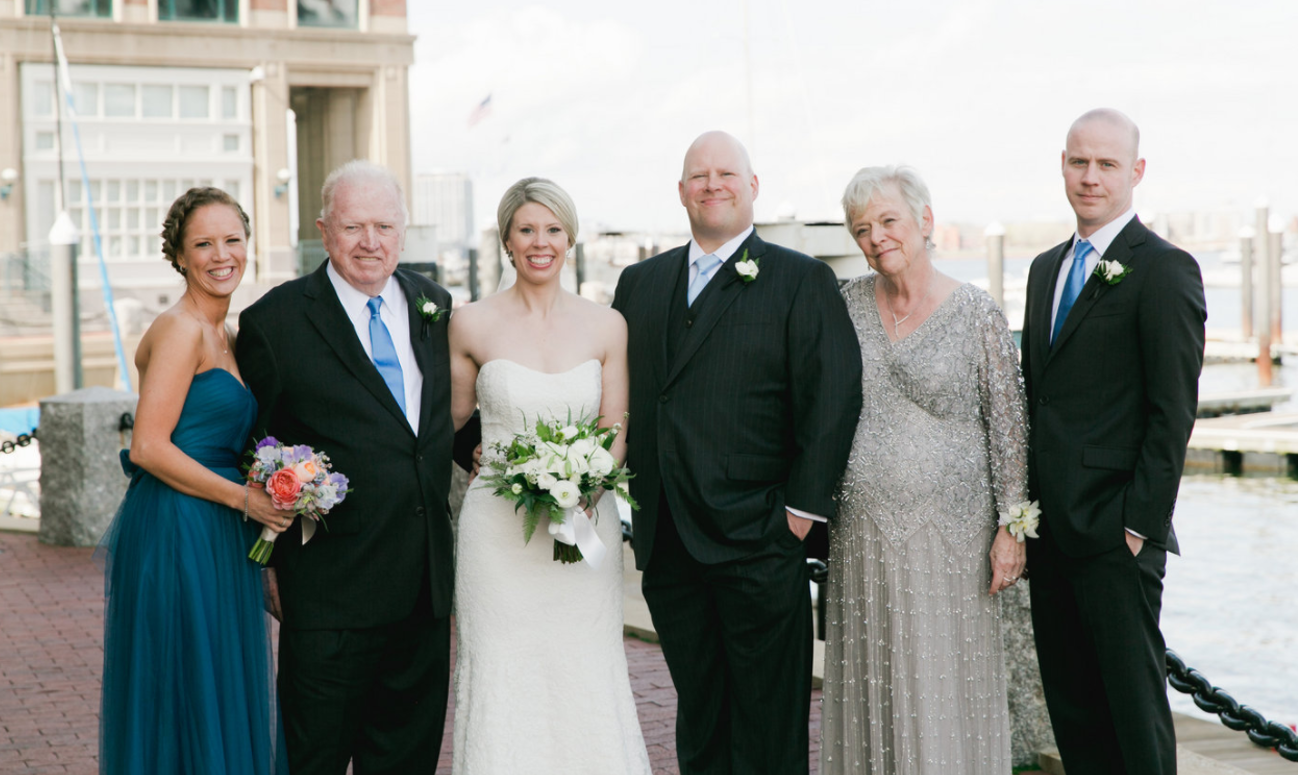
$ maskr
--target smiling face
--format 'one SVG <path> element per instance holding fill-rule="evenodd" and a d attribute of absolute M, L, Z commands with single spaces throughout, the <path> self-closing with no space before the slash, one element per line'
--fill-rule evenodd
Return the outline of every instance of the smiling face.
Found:
<path fill-rule="evenodd" d="M 338 274 L 352 286 L 371 297 L 379 295 L 388 279 L 396 269 L 404 243 L 404 227 L 398 192 L 381 181 L 362 179 L 356 181 L 340 183 L 335 191 L 328 217 L 317 221 L 328 256 Z"/>
<path fill-rule="evenodd" d="M 887 277 L 896 277 L 904 274 L 919 261 L 927 261 L 926 240 L 932 231 L 933 221 L 931 209 L 926 206 L 923 211 L 923 221 L 917 223 L 911 209 L 894 183 L 878 188 L 863 210 L 853 215 L 850 225 L 850 231 L 872 269 Z"/>
<path fill-rule="evenodd" d="M 220 298 L 228 297 L 238 285 L 246 267 L 247 239 L 242 218 L 234 208 L 224 204 L 208 204 L 195 209 L 185 221 L 178 263 L 185 271 L 185 278 L 190 291 Z"/>
<path fill-rule="evenodd" d="M 569 235 L 559 220 L 549 208 L 536 202 L 526 202 L 514 212 L 505 246 L 511 257 L 518 276 L 518 281 L 539 284 L 558 280 L 570 242 Z"/>
<path fill-rule="evenodd" d="M 1137 158 L 1138 151 L 1133 126 L 1127 126 L 1115 119 L 1098 117 L 1079 120 L 1070 130 L 1062 157 L 1062 170 L 1068 199 L 1076 215 L 1079 236 L 1085 238 L 1130 209 L 1133 197 L 1133 190 L 1143 177 L 1145 161 Z"/>
<path fill-rule="evenodd" d="M 682 177 L 678 187 L 681 203 L 687 210 L 694 238 L 705 251 L 711 252 L 741 233 L 753 223 L 753 204 L 759 189 L 757 177 L 752 171 L 745 150 L 733 137 L 719 132 L 710 132 L 697 139 L 686 154 Z"/>

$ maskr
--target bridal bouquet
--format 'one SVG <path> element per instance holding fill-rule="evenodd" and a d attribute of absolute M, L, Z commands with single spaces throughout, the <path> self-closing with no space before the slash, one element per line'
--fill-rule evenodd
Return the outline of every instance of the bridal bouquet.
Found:
<path fill-rule="evenodd" d="M 259 442 L 251 453 L 252 461 L 247 468 L 248 485 L 266 489 L 271 496 L 273 505 L 278 509 L 295 511 L 299 516 L 310 517 L 302 524 L 303 545 L 314 535 L 316 521 L 323 521 L 322 517 L 343 500 L 348 492 L 348 480 L 343 474 L 331 472 L 328 457 L 305 445 L 286 445 L 269 436 Z M 266 526 L 248 556 L 264 566 L 270 558 L 278 534 Z"/>
<path fill-rule="evenodd" d="M 493 471 L 482 476 L 485 485 L 494 489 L 494 494 L 515 503 L 515 511 L 524 510 L 523 533 L 525 543 L 529 542 L 543 516 L 550 518 L 548 531 L 554 538 L 554 560 L 566 563 L 585 561 L 596 569 L 606 552 L 581 504 L 582 500 L 607 489 L 614 491 L 636 509 L 627 487 L 631 474 L 628 468 L 620 466 L 609 450 L 622 426 L 598 427 L 599 418 L 573 421 L 570 415 L 567 422 L 537 420 L 533 430 L 518 434 L 507 444 L 493 443 L 491 457 L 486 461 Z"/>

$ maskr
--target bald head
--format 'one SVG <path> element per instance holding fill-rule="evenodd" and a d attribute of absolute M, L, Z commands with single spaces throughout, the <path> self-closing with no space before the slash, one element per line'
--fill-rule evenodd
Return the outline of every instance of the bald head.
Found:
<path fill-rule="evenodd" d="M 710 253 L 748 229 L 753 224 L 753 203 L 758 193 L 758 183 L 745 148 L 736 138 L 724 132 L 712 131 L 699 136 L 690 147 L 685 156 L 681 180 L 678 185 L 680 199 L 689 216 L 692 234 L 700 246 Z"/>
<path fill-rule="evenodd" d="M 681 181 L 686 180 L 689 174 L 692 160 L 697 165 L 700 156 L 726 155 L 732 156 L 739 160 L 742 167 L 741 171 L 750 176 L 754 175 L 751 163 L 747 150 L 738 139 L 727 133 L 719 130 L 706 132 L 699 136 L 691 145 L 685 155 Z"/>
<path fill-rule="evenodd" d="M 1138 127 L 1133 120 L 1123 113 L 1115 109 L 1107 108 L 1096 108 L 1085 113 L 1073 122 L 1066 137 L 1066 147 L 1069 139 L 1089 125 L 1103 123 L 1118 131 L 1124 142 L 1129 143 L 1130 155 L 1130 160 L 1133 164 L 1139 157 L 1140 132 Z"/>

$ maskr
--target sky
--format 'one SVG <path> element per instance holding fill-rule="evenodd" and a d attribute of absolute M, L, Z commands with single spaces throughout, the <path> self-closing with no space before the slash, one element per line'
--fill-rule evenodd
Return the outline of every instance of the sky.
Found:
<path fill-rule="evenodd" d="M 967 223 L 1070 220 L 1059 169 L 1067 126 L 1083 111 L 1104 105 L 1124 111 L 1140 125 L 1147 174 L 1135 193 L 1140 214 L 1227 210 L 1250 211 L 1263 196 L 1287 220 L 1298 206 L 1298 7 L 1294 0 L 1094 0 L 1086 3 L 1039 0 L 661 0 L 652 2 L 475 0 L 408 3 L 409 30 L 417 37 L 410 77 L 413 170 L 467 172 L 475 181 L 475 220 L 489 226 L 501 193 L 513 182 L 530 174 L 551 178 L 573 195 L 584 231 L 591 228 L 685 232 L 688 225 L 676 191 L 684 152 L 696 135 L 713 128 L 731 132 L 747 145 L 760 183 L 756 220 L 791 214 L 803 220 L 842 219 L 838 201 L 848 180 L 862 166 L 904 163 L 916 167 L 930 187 L 936 220 Z M 468 118 L 488 95 L 490 113 L 472 126 Z"/>

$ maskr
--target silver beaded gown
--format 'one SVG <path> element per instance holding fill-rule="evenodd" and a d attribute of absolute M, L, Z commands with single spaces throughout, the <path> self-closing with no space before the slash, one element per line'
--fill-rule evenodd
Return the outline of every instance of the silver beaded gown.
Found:
<path fill-rule="evenodd" d="M 842 488 L 837 519 L 831 526 L 821 764 L 821 773 L 982 774 L 1008 775 L 1012 770 L 999 600 L 989 595 L 991 575 L 989 554 L 1000 509 L 1026 500 L 1026 414 L 1018 354 L 1003 314 L 988 294 L 969 284 L 959 287 L 914 332 L 894 344 L 888 339 L 875 300 L 875 274 L 848 282 L 843 292 L 860 341 L 863 364 L 863 406 Z"/>

